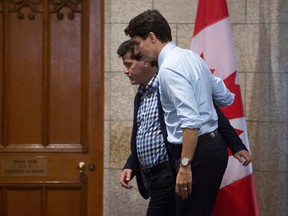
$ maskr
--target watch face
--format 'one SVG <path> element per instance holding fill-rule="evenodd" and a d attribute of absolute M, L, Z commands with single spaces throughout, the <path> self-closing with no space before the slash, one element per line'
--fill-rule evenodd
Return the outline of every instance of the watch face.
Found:
<path fill-rule="evenodd" d="M 181 163 L 183 166 L 187 166 L 189 162 L 189 159 L 185 157 L 183 159 L 182 157 Z"/>

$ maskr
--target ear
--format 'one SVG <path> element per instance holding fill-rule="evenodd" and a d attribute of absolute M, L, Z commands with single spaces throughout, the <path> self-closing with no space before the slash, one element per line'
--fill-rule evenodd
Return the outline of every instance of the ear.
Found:
<path fill-rule="evenodd" d="M 147 67 L 149 66 L 149 62 L 144 61 L 144 66 Z"/>
<path fill-rule="evenodd" d="M 152 43 L 155 43 L 158 39 L 154 32 L 149 32 L 149 35 L 148 36 Z"/>

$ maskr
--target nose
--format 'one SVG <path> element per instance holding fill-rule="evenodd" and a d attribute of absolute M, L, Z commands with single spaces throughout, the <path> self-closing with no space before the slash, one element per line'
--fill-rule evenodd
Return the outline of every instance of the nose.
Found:
<path fill-rule="evenodd" d="M 129 71 L 127 67 L 124 67 L 123 71 L 125 75 L 126 74 L 129 72 Z"/>

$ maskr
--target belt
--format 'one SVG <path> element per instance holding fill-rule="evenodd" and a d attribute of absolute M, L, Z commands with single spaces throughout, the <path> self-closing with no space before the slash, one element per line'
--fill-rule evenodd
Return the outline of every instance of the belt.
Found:
<path fill-rule="evenodd" d="M 170 147 L 171 145 L 171 150 L 173 154 L 174 158 L 176 158 L 176 159 L 181 157 L 182 148 L 182 144 L 172 144 L 171 142 Z M 205 141 L 203 140 L 214 138 L 219 134 L 218 130 L 217 129 L 212 132 L 200 135 L 199 137 L 198 135 L 198 142 Z"/>
<path fill-rule="evenodd" d="M 154 175 L 159 173 L 163 171 L 163 170 L 167 170 L 171 169 L 171 165 L 169 161 L 167 161 L 156 165 L 152 167 L 147 169 L 143 169 L 144 174 L 147 175 L 147 174 L 150 175 Z"/>
<path fill-rule="evenodd" d="M 214 138 L 219 134 L 218 130 L 217 129 L 215 130 L 212 132 L 211 132 L 198 136 L 198 142 L 200 142 L 207 139 Z"/>

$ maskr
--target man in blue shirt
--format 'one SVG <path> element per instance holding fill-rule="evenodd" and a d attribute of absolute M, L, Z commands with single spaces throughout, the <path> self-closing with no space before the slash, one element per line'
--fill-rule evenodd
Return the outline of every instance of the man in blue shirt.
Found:
<path fill-rule="evenodd" d="M 129 183 L 135 174 L 136 175 L 138 187 L 140 193 L 146 200 L 151 194 L 151 197 L 146 215 L 155 215 L 159 216 L 164 215 L 176 215 L 175 210 L 174 189 L 175 191 L 175 176 L 167 160 L 174 161 L 171 155 L 168 158 L 169 149 L 168 142 L 166 139 L 167 135 L 161 107 L 157 93 L 157 71 L 156 62 L 149 63 L 142 60 L 140 56 L 134 53 L 133 45 L 130 41 L 126 41 L 119 46 L 117 53 L 122 59 L 125 67 L 124 72 L 130 80 L 132 85 L 140 84 L 134 103 L 134 119 L 132 136 L 131 141 L 131 154 L 128 158 L 120 177 L 120 183 L 125 188 L 130 189 L 133 187 Z M 246 148 L 227 119 L 218 108 L 217 113 L 219 116 L 219 130 L 224 137 L 234 156 L 241 162 L 242 155 L 246 160 L 244 165 L 248 165 L 250 161 L 250 156 Z"/>
<path fill-rule="evenodd" d="M 220 106 L 232 105 L 234 99 L 234 95 L 226 87 L 222 80 L 212 75 L 208 67 L 200 56 L 190 50 L 182 49 L 172 43 L 172 36 L 170 26 L 164 17 L 156 10 L 148 10 L 133 18 L 124 31 L 126 35 L 129 35 L 135 46 L 135 51 L 141 55 L 147 62 L 157 60 L 159 67 L 158 76 L 161 102 L 163 107 L 168 137 L 175 159 L 175 167 L 177 171 L 176 184 L 175 190 L 178 195 L 176 201 L 178 215 L 193 215 L 210 216 L 212 211 L 227 164 L 228 158 L 225 142 L 222 136 L 218 131 L 217 114 L 213 104 Z"/>

